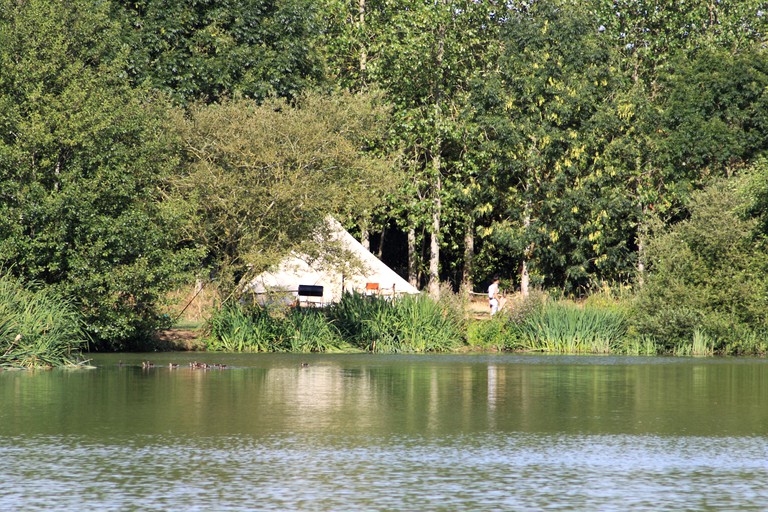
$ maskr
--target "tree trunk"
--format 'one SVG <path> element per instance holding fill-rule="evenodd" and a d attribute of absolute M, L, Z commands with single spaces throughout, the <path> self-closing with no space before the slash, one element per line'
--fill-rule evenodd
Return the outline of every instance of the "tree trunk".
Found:
<path fill-rule="evenodd" d="M 435 117 L 434 134 L 435 138 L 432 148 L 432 162 L 433 184 L 432 189 L 433 199 L 432 222 L 430 250 L 428 293 L 435 300 L 439 299 L 440 293 L 439 268 L 442 201 L 441 197 L 442 191 L 441 173 L 442 169 L 441 155 L 442 151 L 442 137 L 440 133 L 440 121 L 442 117 L 442 69 L 444 57 L 445 24 L 441 23 L 438 27 L 437 44 L 435 63 L 438 73 L 432 86 L 432 93 L 434 104 Z"/>
<path fill-rule="evenodd" d="M 646 258 L 645 254 L 646 246 L 646 241 L 648 237 L 648 226 L 647 217 L 648 213 L 647 206 L 643 205 L 640 205 L 640 219 L 638 220 L 637 231 L 637 249 L 638 253 L 637 270 L 637 279 L 638 287 L 642 288 L 644 284 L 644 278 L 646 266 L 645 262 Z"/>
<path fill-rule="evenodd" d="M 378 249 L 377 250 L 377 256 L 381 261 L 383 254 L 383 250 L 385 238 L 386 229 L 385 225 L 382 229 L 380 236 Z"/>
<path fill-rule="evenodd" d="M 365 249 L 370 251 L 370 232 L 368 228 L 369 226 L 367 220 L 364 220 L 361 229 L 361 243 Z"/>
<path fill-rule="evenodd" d="M 358 22 L 359 32 L 361 35 L 359 62 L 361 87 L 362 85 L 364 88 L 365 80 L 365 76 L 367 65 L 367 49 L 364 38 L 365 19 L 366 7 L 366 0 L 358 0 Z"/>
<path fill-rule="evenodd" d="M 529 288 L 530 284 L 529 281 L 528 264 L 527 259 L 524 259 L 522 263 L 521 278 L 521 293 L 523 297 L 527 297 L 529 293 Z"/>
<path fill-rule="evenodd" d="M 418 277 L 416 267 L 416 235 L 414 226 L 409 226 L 407 237 L 408 253 L 408 280 L 411 285 L 418 288 Z"/>
<path fill-rule="evenodd" d="M 521 285 L 521 293 L 523 297 L 527 297 L 529 293 L 530 282 L 529 273 L 529 263 L 533 250 L 533 245 L 531 242 L 524 251 L 520 277 Z M 530 228 L 531 220 L 531 208 L 530 201 L 527 200 L 524 213 L 524 233 L 527 235 Z"/>
<path fill-rule="evenodd" d="M 436 174 L 434 189 L 434 200 L 432 216 L 432 225 L 430 247 L 429 276 L 428 293 L 435 300 L 439 299 L 440 294 L 439 285 L 440 285 L 439 276 L 440 238 L 441 216 L 441 180 L 439 172 L 440 170 L 440 156 L 436 155 L 433 159 L 433 163 Z"/>
<path fill-rule="evenodd" d="M 468 216 L 466 221 L 464 239 L 464 262 L 462 276 L 462 283 L 461 288 L 469 292 L 472 291 L 474 286 L 473 279 L 474 251 L 474 224 L 470 215 Z"/>

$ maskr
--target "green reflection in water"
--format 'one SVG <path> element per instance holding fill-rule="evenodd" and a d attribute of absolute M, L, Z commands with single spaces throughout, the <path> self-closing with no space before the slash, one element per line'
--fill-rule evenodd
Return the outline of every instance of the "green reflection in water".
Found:
<path fill-rule="evenodd" d="M 319 355 L 126 354 L 95 356 L 95 370 L 24 372 L 0 372 L 0 436 L 79 435 L 94 439 L 142 435 L 197 436 L 243 435 L 258 437 L 291 433 L 323 433 L 354 436 L 416 434 L 436 437 L 464 433 L 503 432 L 583 434 L 642 434 L 692 436 L 747 436 L 768 434 L 768 362 L 755 359 L 693 359 L 530 356 L 445 356 Z M 226 370 L 194 370 L 185 365 L 194 358 L 227 364 Z M 142 370 L 140 361 L 152 358 L 156 367 Z M 173 371 L 167 367 L 171 360 L 181 365 Z"/>

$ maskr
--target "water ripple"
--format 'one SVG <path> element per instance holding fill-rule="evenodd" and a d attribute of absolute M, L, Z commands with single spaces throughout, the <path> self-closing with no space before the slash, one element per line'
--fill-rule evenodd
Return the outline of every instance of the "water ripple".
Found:
<path fill-rule="evenodd" d="M 112 444 L 91 444 L 76 437 L 0 438 L 0 474 L 5 484 L 0 492 L 0 510 L 81 510 L 86 507 L 101 510 L 501 510 L 761 510 L 768 499 L 764 483 L 768 477 L 768 441 L 761 437 L 708 438 L 704 437 L 534 435 L 524 434 L 492 434 L 431 438 L 423 436 L 400 436 L 376 438 L 301 434 L 258 438 L 222 437 L 200 438 L 188 442 L 170 437 L 148 436 L 117 440 Z"/>

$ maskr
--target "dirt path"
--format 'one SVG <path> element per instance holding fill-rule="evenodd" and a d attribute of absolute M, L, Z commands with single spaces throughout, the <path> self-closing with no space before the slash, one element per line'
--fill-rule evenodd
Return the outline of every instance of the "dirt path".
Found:
<path fill-rule="evenodd" d="M 199 330 L 195 329 L 170 329 L 159 331 L 156 335 L 158 343 L 160 346 L 168 350 L 185 350 L 189 351 L 202 350 L 204 347 L 200 338 L 201 334 Z"/>

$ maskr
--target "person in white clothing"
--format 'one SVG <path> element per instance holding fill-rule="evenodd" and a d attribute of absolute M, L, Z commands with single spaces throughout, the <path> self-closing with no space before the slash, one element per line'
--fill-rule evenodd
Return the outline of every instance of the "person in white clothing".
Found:
<path fill-rule="evenodd" d="M 496 276 L 494 276 L 492 284 L 488 287 L 488 294 L 490 309 L 490 315 L 493 316 L 499 309 L 499 301 L 500 297 L 499 288 L 499 278 Z"/>

